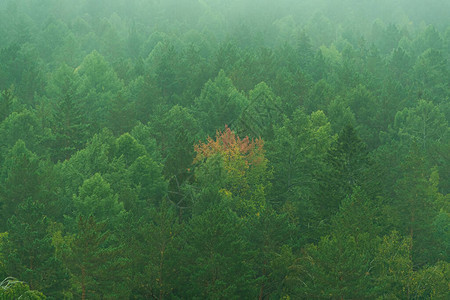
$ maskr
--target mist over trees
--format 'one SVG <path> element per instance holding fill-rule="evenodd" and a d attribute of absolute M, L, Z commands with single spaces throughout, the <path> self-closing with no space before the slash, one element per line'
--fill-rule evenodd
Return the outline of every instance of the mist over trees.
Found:
<path fill-rule="evenodd" d="M 450 215 L 450 0 L 384 0 L 374 1 L 290 0 L 1 0 L 0 9 L 0 299 L 222 299 L 449 299 Z"/>

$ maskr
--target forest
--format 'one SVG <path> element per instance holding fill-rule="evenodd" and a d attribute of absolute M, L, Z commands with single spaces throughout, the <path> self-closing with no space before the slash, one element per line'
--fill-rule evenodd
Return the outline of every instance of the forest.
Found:
<path fill-rule="evenodd" d="M 274 0 L 0 0 L 0 299 L 285 299 L 450 299 L 450 0 Z"/>

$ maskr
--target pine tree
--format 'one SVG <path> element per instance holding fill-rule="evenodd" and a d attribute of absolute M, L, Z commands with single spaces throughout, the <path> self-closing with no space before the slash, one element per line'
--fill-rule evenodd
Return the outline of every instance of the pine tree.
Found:
<path fill-rule="evenodd" d="M 332 215 L 337 211 L 342 201 L 347 197 L 351 197 L 353 190 L 356 186 L 365 186 L 365 174 L 369 165 L 367 146 L 361 140 L 352 126 L 348 125 L 343 129 L 334 145 L 330 149 L 328 153 L 327 162 L 328 168 L 319 176 L 323 176 L 320 183 L 321 187 L 319 207 L 319 215 L 324 220 L 329 220 Z"/>
<path fill-rule="evenodd" d="M 53 108 L 53 119 L 52 130 L 55 135 L 52 157 L 55 161 L 61 161 L 69 159 L 71 155 L 81 148 L 86 141 L 88 126 L 86 122 L 86 115 L 87 111 L 82 97 L 81 88 L 81 79 L 78 72 L 66 65 L 61 65 L 52 75 L 47 87 L 47 93 L 51 101 Z"/>
<path fill-rule="evenodd" d="M 17 214 L 19 205 L 23 203 L 30 198 L 38 199 L 40 192 L 40 183 L 41 179 L 39 173 L 39 162 L 37 156 L 26 148 L 25 143 L 21 140 L 19 140 L 6 156 L 6 162 L 3 167 L 0 179 L 0 209 L 1 217 L 0 228 L 4 229 L 7 221 L 10 217 Z"/>
<path fill-rule="evenodd" d="M 76 210 L 74 215 L 86 217 L 94 216 L 99 222 L 107 222 L 109 226 L 114 226 L 115 221 L 119 220 L 120 214 L 124 212 L 123 203 L 118 202 L 118 196 L 111 191 L 110 183 L 109 185 L 98 172 L 94 176 L 84 181 L 83 185 L 79 189 L 78 196 L 74 196 L 74 202 Z"/>
<path fill-rule="evenodd" d="M 1 92 L 0 97 L 0 123 L 9 116 L 10 112 L 11 114 L 13 110 L 13 101 L 14 97 L 12 88 L 8 89 L 6 89 Z"/>
<path fill-rule="evenodd" d="M 254 279 L 254 274 L 250 264 L 251 253 L 242 234 L 242 223 L 240 218 L 224 205 L 218 205 L 207 210 L 201 214 L 193 217 L 183 232 L 179 235 L 172 253 L 174 259 L 170 264 L 173 269 L 171 279 L 175 286 L 173 292 L 177 296 L 191 298 L 215 298 L 232 299 L 255 298 L 257 294 Z"/>
<path fill-rule="evenodd" d="M 121 251 L 114 241 L 114 236 L 107 229 L 105 222 L 96 222 L 93 216 L 86 217 L 80 216 L 78 219 L 77 232 L 70 246 L 70 250 L 66 255 L 64 260 L 72 275 L 72 279 L 75 283 L 75 293 L 79 293 L 82 299 L 102 299 L 105 297 L 117 297 L 121 295 L 125 298 L 124 292 L 121 286 L 123 283 L 121 276 L 123 271 L 123 262 Z"/>
<path fill-rule="evenodd" d="M 5 268 L 8 274 L 25 282 L 34 290 L 39 290 L 52 299 L 62 299 L 63 291 L 68 288 L 68 277 L 66 271 L 61 262 L 55 255 L 55 250 L 52 244 L 52 240 L 50 235 L 47 231 L 49 224 L 49 220 L 44 214 L 44 206 L 31 198 L 27 198 L 19 207 L 16 215 L 9 218 L 7 228 L 8 232 L 8 236 L 3 249 L 6 260 Z"/>
<path fill-rule="evenodd" d="M 138 219 L 134 216 L 129 216 L 120 226 L 121 231 L 120 236 L 121 242 L 127 245 L 124 249 L 124 254 L 128 262 L 129 274 L 127 277 L 128 281 L 127 285 L 136 299 L 140 297 L 147 298 L 162 299 L 170 295 L 172 289 L 176 288 L 173 281 L 170 280 L 172 269 L 169 264 L 175 264 L 178 262 L 173 260 L 173 250 L 174 242 L 178 235 L 181 229 L 178 219 L 177 213 L 173 205 L 168 201 L 163 201 L 158 208 L 144 209 L 144 213 L 141 213 L 142 217 Z"/>
<path fill-rule="evenodd" d="M 195 100 L 195 109 L 197 113 L 198 119 L 203 120 L 202 125 L 202 129 L 207 133 L 211 135 L 217 130 L 224 127 L 225 125 L 229 125 L 237 119 L 247 103 L 247 99 L 235 88 L 231 80 L 226 75 L 222 69 L 214 80 L 214 81 L 209 80 L 203 87 L 200 97 Z"/>
<path fill-rule="evenodd" d="M 435 263 L 436 259 L 436 242 L 433 238 L 432 229 L 432 224 L 438 213 L 437 205 L 436 201 L 438 197 L 437 191 L 433 188 L 432 183 L 427 179 L 428 172 L 424 164 L 424 159 L 419 153 L 417 147 L 413 147 L 412 151 L 408 155 L 402 163 L 401 167 L 402 173 L 401 177 L 397 181 L 395 187 L 395 197 L 389 211 L 392 221 L 402 234 L 409 236 L 410 246 L 410 250 L 415 269 L 426 264 Z"/>

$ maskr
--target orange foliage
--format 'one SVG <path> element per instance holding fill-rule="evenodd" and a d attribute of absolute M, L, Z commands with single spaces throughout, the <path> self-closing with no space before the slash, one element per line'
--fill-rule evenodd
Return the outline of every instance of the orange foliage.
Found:
<path fill-rule="evenodd" d="M 263 147 L 263 140 L 259 139 L 251 140 L 247 137 L 241 139 L 226 125 L 223 132 L 217 130 L 215 140 L 210 137 L 209 136 L 206 143 L 201 142 L 194 147 L 197 154 L 193 162 L 196 163 L 217 154 L 221 155 L 226 159 L 241 159 L 243 158 L 247 165 L 247 167 L 251 166 L 256 166 L 264 162 Z"/>
<path fill-rule="evenodd" d="M 193 163 L 202 163 L 214 156 L 218 155 L 223 163 L 223 167 L 226 172 L 221 179 L 220 194 L 229 199 L 233 209 L 241 216 L 258 215 L 265 208 L 265 191 L 269 184 L 267 181 L 267 177 L 270 172 L 266 172 L 267 160 L 264 156 L 263 143 L 262 139 L 251 140 L 247 137 L 241 139 L 229 128 L 226 125 L 224 131 L 217 131 L 215 139 L 209 137 L 206 143 L 201 142 L 195 146 L 196 156 Z"/>

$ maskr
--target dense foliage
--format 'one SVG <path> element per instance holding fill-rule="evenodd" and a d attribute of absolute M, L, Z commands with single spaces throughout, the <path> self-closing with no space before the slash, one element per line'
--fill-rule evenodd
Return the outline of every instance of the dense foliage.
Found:
<path fill-rule="evenodd" d="M 450 22 L 450 2 L 445 0 L 416 1 L 246 0 L 176 0 L 154 1 L 122 0 L 5 0 L 0 2 L 0 255 L 0 298 L 53 299 L 394 299 L 448 299 L 450 275 Z"/>

